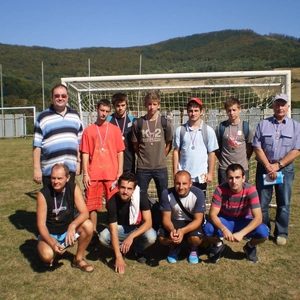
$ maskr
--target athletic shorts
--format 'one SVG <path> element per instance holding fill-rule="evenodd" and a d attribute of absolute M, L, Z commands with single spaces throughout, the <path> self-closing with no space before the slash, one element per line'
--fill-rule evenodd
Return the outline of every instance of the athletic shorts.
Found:
<path fill-rule="evenodd" d="M 50 232 L 50 236 L 54 237 L 58 242 L 60 244 L 64 243 L 67 233 L 67 232 L 62 233 L 64 234 L 51 234 Z M 40 233 L 38 236 L 39 241 L 40 240 L 42 239 Z"/>
<path fill-rule="evenodd" d="M 186 234 L 185 234 L 184 238 L 186 238 L 192 236 L 196 236 L 200 238 L 201 240 L 203 237 L 203 233 L 202 226 L 200 226 L 200 227 Z M 178 220 L 172 220 L 175 230 L 176 229 L 182 228 L 189 224 L 192 221 Z M 158 229 L 158 237 L 164 237 L 168 238 L 170 235 L 169 231 L 165 230 L 162 226 Z"/>
<path fill-rule="evenodd" d="M 118 193 L 118 187 L 111 189 L 112 185 L 114 182 L 114 180 L 109 181 L 109 180 L 105 181 L 91 181 L 91 185 L 90 185 L 88 190 L 85 190 L 85 201 L 89 212 L 102 209 L 103 195 L 103 191 L 106 201 L 108 201 L 117 191 Z"/>

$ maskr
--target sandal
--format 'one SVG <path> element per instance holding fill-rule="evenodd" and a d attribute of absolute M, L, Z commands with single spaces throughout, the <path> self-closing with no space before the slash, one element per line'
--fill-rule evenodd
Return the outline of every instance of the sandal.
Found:
<path fill-rule="evenodd" d="M 72 263 L 71 262 L 71 266 L 74 268 L 77 268 L 84 272 L 86 272 L 90 273 L 94 271 L 94 269 L 91 265 L 87 264 L 85 260 L 83 259 L 85 258 L 83 258 L 76 260 L 74 259 Z M 81 262 L 85 262 L 85 264 L 84 265 L 80 265 Z M 88 269 L 91 268 L 93 269 Z"/>

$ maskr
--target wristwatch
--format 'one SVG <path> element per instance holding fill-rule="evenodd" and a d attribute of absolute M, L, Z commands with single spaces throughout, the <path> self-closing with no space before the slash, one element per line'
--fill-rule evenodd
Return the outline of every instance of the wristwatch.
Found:
<path fill-rule="evenodd" d="M 278 163 L 280 169 L 284 167 L 283 166 L 279 160 Z"/>

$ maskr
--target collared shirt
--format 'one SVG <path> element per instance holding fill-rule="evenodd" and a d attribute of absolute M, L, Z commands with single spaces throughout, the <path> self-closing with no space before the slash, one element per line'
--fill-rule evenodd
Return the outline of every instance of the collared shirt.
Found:
<path fill-rule="evenodd" d="M 262 148 L 266 156 L 270 162 L 277 162 L 284 158 L 290 151 L 295 150 L 300 150 L 300 123 L 288 117 L 283 120 L 283 122 L 279 123 L 274 116 L 273 116 L 259 122 L 255 134 L 252 145 L 253 147 Z"/>
<path fill-rule="evenodd" d="M 71 109 L 70 107 L 66 107 L 66 112 L 64 116 L 54 110 L 53 105 L 50 106 L 50 107 L 39 114 L 35 123 L 33 143 L 33 147 L 41 147 L 41 165 L 43 176 L 50 176 L 52 167 L 55 163 L 65 163 L 72 172 L 76 172 L 78 148 L 80 143 L 83 129 L 81 120 L 76 110 Z"/>

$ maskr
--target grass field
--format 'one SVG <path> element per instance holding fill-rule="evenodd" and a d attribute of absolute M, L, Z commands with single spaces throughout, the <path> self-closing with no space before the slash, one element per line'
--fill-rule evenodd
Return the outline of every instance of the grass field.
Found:
<path fill-rule="evenodd" d="M 259 264 L 252 264 L 247 261 L 242 250 L 244 243 L 238 244 L 226 243 L 225 257 L 215 264 L 208 263 L 206 254 L 201 254 L 202 262 L 197 265 L 189 265 L 186 259 L 187 251 L 183 250 L 180 255 L 180 261 L 172 266 L 165 261 L 166 249 L 157 244 L 148 249 L 147 254 L 152 257 L 148 265 L 140 265 L 129 256 L 126 260 L 127 266 L 125 275 L 118 275 L 113 270 L 112 251 L 99 246 L 87 250 L 86 257 L 96 270 L 91 275 L 71 268 L 70 263 L 77 246 L 71 248 L 59 259 L 59 266 L 51 271 L 47 270 L 39 260 L 36 249 L 37 242 L 36 233 L 35 199 L 39 188 L 32 180 L 31 139 L 13 139 L 9 140 L 0 140 L 1 155 L 0 160 L 0 213 L 1 217 L 0 238 L 0 299 L 145 299 L 299 299 L 299 270 L 298 259 L 300 254 L 299 249 L 300 217 L 300 187 L 299 183 L 300 177 L 297 172 L 294 184 L 290 226 L 290 233 L 287 245 L 283 247 L 276 246 L 272 238 L 258 248 Z M 103 210 L 99 215 L 99 229 L 103 228 L 106 214 Z M 300 171 L 300 158 L 296 163 L 296 168 Z M 271 213 L 274 217 L 274 208 Z"/>

